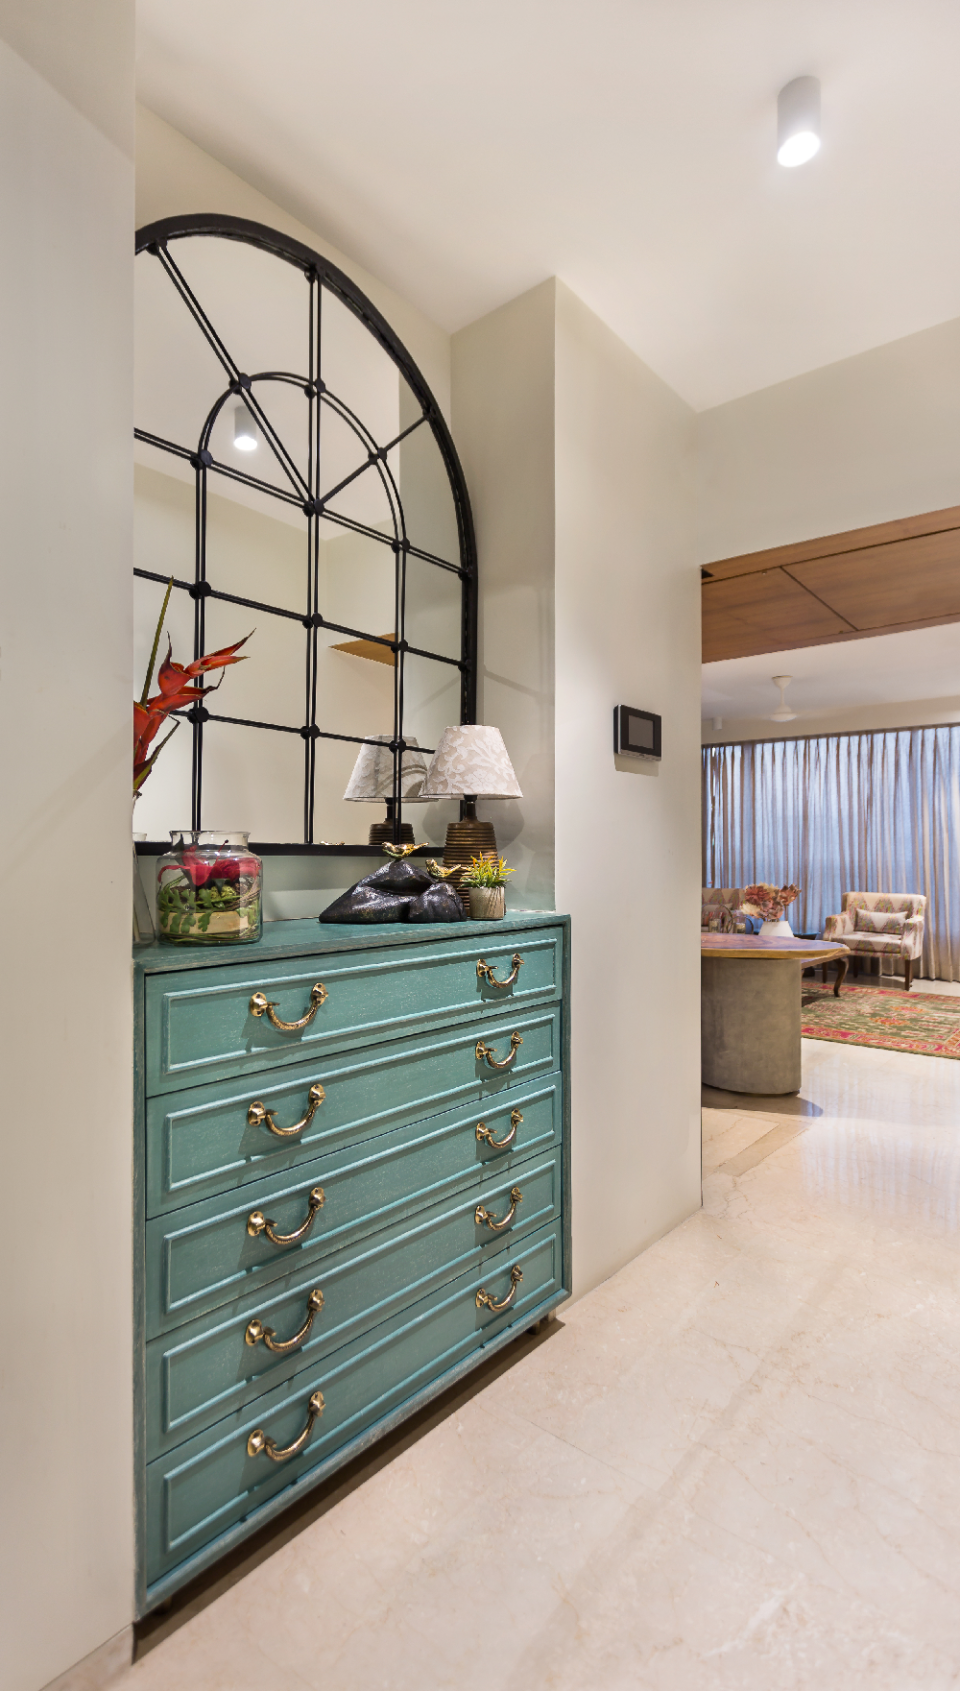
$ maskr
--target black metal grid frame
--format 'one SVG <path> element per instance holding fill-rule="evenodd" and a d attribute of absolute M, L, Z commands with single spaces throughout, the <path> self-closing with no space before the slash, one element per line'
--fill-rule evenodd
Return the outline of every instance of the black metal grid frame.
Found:
<path fill-rule="evenodd" d="M 205 603 L 209 597 L 300 622 L 305 630 L 304 722 L 300 727 L 220 715 L 199 702 L 183 713 L 192 724 L 192 828 L 202 828 L 204 724 L 210 721 L 298 735 L 304 740 L 304 840 L 293 850 L 366 854 L 370 847 L 317 845 L 315 838 L 316 745 L 319 738 L 366 744 L 370 737 L 331 733 L 316 722 L 319 628 L 390 647 L 395 654 L 392 740 L 395 839 L 402 819 L 400 771 L 404 749 L 404 664 L 406 653 L 460 669 L 460 722 L 473 723 L 476 717 L 477 573 L 476 544 L 468 492 L 455 445 L 435 399 L 417 364 L 376 307 L 348 276 L 311 248 L 267 226 L 230 216 L 201 214 L 161 219 L 137 231 L 135 252 L 155 256 L 222 366 L 228 383 L 214 402 L 193 448 L 136 428 L 136 439 L 188 461 L 196 472 L 194 580 L 174 579 L 174 585 L 194 600 L 194 660 L 205 654 Z M 229 239 L 255 246 L 302 271 L 308 286 L 308 373 L 275 371 L 248 374 L 239 368 L 170 252 L 170 243 L 192 237 Z M 206 571 L 207 484 L 210 473 L 227 477 L 301 509 L 307 525 L 306 595 L 302 613 L 235 595 L 210 584 Z M 391 442 L 378 443 L 359 417 L 322 381 L 321 366 L 324 288 L 357 317 L 393 361 L 421 406 L 421 415 Z M 392 548 L 395 568 L 395 640 L 331 622 L 323 616 L 319 601 L 320 519 L 362 534 Z M 460 559 L 444 559 L 418 548 L 408 537 L 400 492 L 386 457 L 419 427 L 429 427 L 447 471 L 457 519 Z M 461 649 L 459 659 L 411 646 L 405 638 L 406 564 L 411 555 L 461 580 Z M 288 485 L 279 486 L 214 459 L 209 444 L 214 423 L 231 398 L 240 398 L 252 414 Z M 303 477 L 256 395 L 255 384 L 280 381 L 298 386 L 308 398 L 308 467 Z M 324 407 L 329 407 L 352 429 L 366 452 L 364 463 L 333 487 L 321 492 L 321 424 Z M 333 510 L 328 502 L 366 471 L 378 474 L 386 494 L 393 528 L 392 537 Z M 166 585 L 168 576 L 137 568 L 134 575 Z"/>

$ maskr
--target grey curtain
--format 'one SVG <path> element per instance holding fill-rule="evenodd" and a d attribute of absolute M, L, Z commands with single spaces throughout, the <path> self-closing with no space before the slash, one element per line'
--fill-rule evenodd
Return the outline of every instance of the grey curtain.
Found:
<path fill-rule="evenodd" d="M 743 886 L 754 880 L 799 883 L 802 897 L 787 913 L 795 932 L 822 932 L 825 916 L 839 911 L 844 890 L 925 893 L 928 900 L 920 973 L 949 981 L 960 979 L 960 725 L 789 740 L 753 742 L 703 748 L 703 818 L 704 886 Z"/>

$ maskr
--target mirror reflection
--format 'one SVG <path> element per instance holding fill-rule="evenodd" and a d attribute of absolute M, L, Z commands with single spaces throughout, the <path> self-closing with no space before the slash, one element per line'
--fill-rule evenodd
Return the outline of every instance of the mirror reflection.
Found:
<path fill-rule="evenodd" d="M 452 443 L 422 377 L 366 301 L 322 260 L 276 234 L 243 225 L 276 251 L 221 232 L 233 220 L 209 219 L 187 233 L 173 220 L 153 228 L 136 261 L 135 631 L 137 674 L 144 673 L 166 583 L 175 578 L 164 631 L 177 661 L 187 662 L 255 631 L 242 663 L 232 666 L 196 721 L 183 718 L 137 803 L 136 826 L 159 840 L 173 827 L 245 827 L 259 842 L 359 844 L 374 836 L 441 839 L 447 807 L 418 802 L 422 747 L 428 760 L 445 726 L 471 718 L 475 568 L 466 495 Z M 363 322 L 343 296 L 345 287 L 369 320 Z"/>

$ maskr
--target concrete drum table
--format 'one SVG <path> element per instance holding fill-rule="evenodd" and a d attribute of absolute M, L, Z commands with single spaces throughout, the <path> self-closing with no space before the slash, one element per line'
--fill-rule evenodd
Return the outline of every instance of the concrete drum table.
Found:
<path fill-rule="evenodd" d="M 730 934 L 701 933 L 701 1012 L 702 1077 L 704 1084 L 722 1090 L 746 1094 L 777 1095 L 797 1092 L 801 1084 L 801 980 L 804 966 L 840 960 L 834 992 L 838 996 L 849 953 L 845 945 L 829 942 Z"/>

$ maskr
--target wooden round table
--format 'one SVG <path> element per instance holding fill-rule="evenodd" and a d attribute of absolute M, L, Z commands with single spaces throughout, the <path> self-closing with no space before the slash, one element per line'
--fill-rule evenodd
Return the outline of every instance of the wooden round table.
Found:
<path fill-rule="evenodd" d="M 834 992 L 838 996 L 849 954 L 847 946 L 830 942 L 730 934 L 701 933 L 701 1039 L 703 1083 L 730 1092 L 775 1096 L 799 1091 L 801 1083 L 801 980 L 804 966 L 838 960 L 839 966 Z"/>

